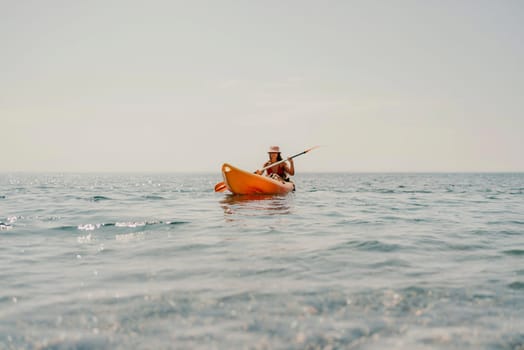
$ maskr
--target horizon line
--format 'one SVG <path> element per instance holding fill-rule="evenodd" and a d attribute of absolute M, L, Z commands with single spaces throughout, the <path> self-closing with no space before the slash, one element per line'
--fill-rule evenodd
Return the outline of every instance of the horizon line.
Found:
<path fill-rule="evenodd" d="M 524 173 L 524 170 L 331 170 L 329 171 L 300 171 L 298 174 L 370 174 L 520 174 Z M 87 171 L 61 170 L 0 170 L 0 174 L 85 174 L 212 174 L 216 173 L 220 175 L 221 171 L 195 170 L 158 170 L 154 171 L 134 170 L 101 170 L 95 171 L 91 170 Z"/>

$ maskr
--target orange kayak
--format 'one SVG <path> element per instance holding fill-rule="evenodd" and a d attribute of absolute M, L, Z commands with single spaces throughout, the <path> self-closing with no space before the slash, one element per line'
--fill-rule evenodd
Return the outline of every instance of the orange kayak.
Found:
<path fill-rule="evenodd" d="M 266 176 L 254 174 L 235 167 L 226 163 L 222 165 L 222 173 L 225 185 L 227 186 L 228 190 L 235 194 L 285 194 L 294 190 L 294 186 L 293 182 L 281 182 Z"/>

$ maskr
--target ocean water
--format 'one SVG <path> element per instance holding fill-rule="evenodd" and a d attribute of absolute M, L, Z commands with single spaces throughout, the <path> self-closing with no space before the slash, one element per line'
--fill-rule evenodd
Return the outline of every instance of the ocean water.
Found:
<path fill-rule="evenodd" d="M 297 191 L 286 196 L 238 197 L 212 191 L 215 183 L 221 180 L 219 174 L 0 174 L 0 349 L 436 349 L 524 349 L 524 174 L 301 174 L 295 176 Z"/>

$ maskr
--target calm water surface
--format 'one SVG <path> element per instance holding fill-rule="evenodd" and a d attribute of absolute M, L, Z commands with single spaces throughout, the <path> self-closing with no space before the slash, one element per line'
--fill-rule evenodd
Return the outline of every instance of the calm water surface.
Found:
<path fill-rule="evenodd" d="M 219 174 L 104 175 L 82 174 L 1 174 L 0 185 L 0 349 L 190 349 L 524 349 L 524 174 L 297 174 L 297 192 L 283 197 L 239 197 L 213 192 L 213 185 L 220 180 Z"/>

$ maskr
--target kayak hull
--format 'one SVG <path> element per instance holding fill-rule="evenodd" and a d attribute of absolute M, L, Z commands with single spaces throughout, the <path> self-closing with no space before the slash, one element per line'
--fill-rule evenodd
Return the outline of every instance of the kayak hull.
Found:
<path fill-rule="evenodd" d="M 229 191 L 235 194 L 249 195 L 258 194 L 285 194 L 293 191 L 295 187 L 292 182 L 281 182 L 265 176 L 252 173 L 243 170 L 226 163 L 222 164 L 222 173 L 225 184 Z"/>

